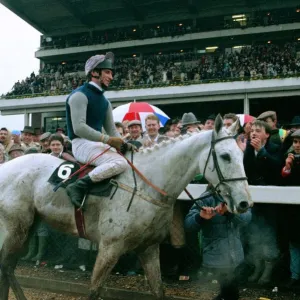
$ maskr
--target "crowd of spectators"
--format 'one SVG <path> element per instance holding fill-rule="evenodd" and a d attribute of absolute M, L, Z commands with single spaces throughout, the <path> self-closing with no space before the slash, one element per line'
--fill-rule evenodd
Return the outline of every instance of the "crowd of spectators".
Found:
<path fill-rule="evenodd" d="M 297 76 L 300 72 L 300 60 L 297 55 L 297 49 L 298 43 L 294 42 L 289 42 L 283 45 L 270 44 L 247 46 L 237 49 L 231 49 L 231 51 L 217 49 L 214 53 L 207 53 L 203 54 L 191 52 L 192 51 L 165 54 L 161 53 L 137 57 L 122 58 L 116 59 L 115 66 L 114 79 L 111 85 L 110 89 L 124 89 L 186 84 L 225 81 L 260 79 L 266 78 L 287 77 Z M 6 96 L 30 95 L 43 93 L 54 94 L 61 94 L 68 93 L 84 83 L 85 79 L 84 71 L 84 63 L 78 62 L 74 63 L 53 64 L 46 64 L 37 76 L 34 72 L 24 80 L 16 82 L 13 88 Z"/>
<path fill-rule="evenodd" d="M 41 49 L 62 48 L 90 45 L 104 44 L 114 42 L 134 40 L 170 36 L 176 36 L 190 33 L 217 30 L 237 28 L 243 28 L 259 26 L 265 26 L 296 22 L 300 20 L 300 15 L 296 9 L 284 9 L 282 10 L 258 11 L 254 11 L 249 14 L 242 14 L 242 19 L 245 18 L 245 21 L 234 21 L 231 15 L 229 16 L 216 16 L 208 18 L 197 19 L 193 20 L 191 19 L 174 22 L 147 25 L 123 28 L 119 28 L 107 29 L 107 30 L 73 34 L 69 35 L 49 37 L 43 36 L 41 42 Z"/>

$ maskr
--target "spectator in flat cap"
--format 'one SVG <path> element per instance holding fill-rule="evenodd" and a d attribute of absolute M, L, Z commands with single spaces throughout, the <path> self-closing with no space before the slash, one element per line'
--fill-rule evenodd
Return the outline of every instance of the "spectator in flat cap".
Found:
<path fill-rule="evenodd" d="M 206 119 L 203 130 L 210 130 L 214 129 L 214 125 L 216 116 L 214 115 L 209 115 Z"/>
<path fill-rule="evenodd" d="M 280 135 L 279 130 L 277 127 L 277 115 L 275 111 L 268 111 L 264 112 L 257 117 L 257 120 L 260 120 L 266 122 L 271 128 L 271 130 L 270 141 L 275 144 L 280 145 L 281 145 L 283 140 Z"/>
<path fill-rule="evenodd" d="M 16 144 L 12 145 L 12 146 L 8 152 L 9 158 L 11 160 L 24 155 L 24 150 L 20 145 Z"/>
<path fill-rule="evenodd" d="M 184 131 L 191 133 L 196 133 L 200 132 L 199 127 L 198 129 L 198 124 L 200 123 L 197 119 L 195 115 L 191 112 L 187 113 L 184 113 L 183 117 L 182 118 L 182 126 Z"/>
<path fill-rule="evenodd" d="M 33 137 L 35 133 L 33 128 L 30 126 L 25 126 L 22 132 L 22 141 L 21 145 L 25 152 L 28 148 L 36 147 L 36 145 L 33 141 Z"/>
<path fill-rule="evenodd" d="M 47 133 L 43 133 L 40 137 L 40 142 L 39 140 L 41 147 L 41 153 L 45 153 L 47 154 L 51 153 L 51 151 L 49 145 L 49 139 L 51 135 L 51 132 L 45 132 Z"/>
<path fill-rule="evenodd" d="M 141 121 L 137 120 L 133 120 L 129 122 L 127 126 L 128 126 L 128 129 L 130 136 L 128 139 L 128 141 L 137 141 L 142 142 L 143 137 L 142 134 L 142 126 Z"/>

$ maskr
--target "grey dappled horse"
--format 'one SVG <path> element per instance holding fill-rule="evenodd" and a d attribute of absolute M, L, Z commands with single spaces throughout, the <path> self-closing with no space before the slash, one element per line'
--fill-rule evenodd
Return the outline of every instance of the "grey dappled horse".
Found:
<path fill-rule="evenodd" d="M 243 165 L 243 154 L 233 138 L 227 138 L 235 128 L 235 124 L 229 129 L 222 128 L 222 119 L 218 116 L 216 120 L 215 131 L 207 131 L 192 135 L 188 135 L 167 141 L 148 149 L 144 149 L 134 155 L 134 164 L 152 183 L 167 192 L 167 196 L 163 196 L 148 185 L 137 176 L 138 194 L 135 196 L 129 211 L 127 209 L 132 194 L 125 189 L 119 188 L 113 198 L 101 198 L 94 196 L 88 196 L 85 214 L 86 231 L 88 238 L 100 245 L 92 276 L 89 300 L 99 299 L 101 289 L 106 279 L 122 254 L 133 249 L 137 253 L 149 282 L 150 287 L 156 299 L 164 299 L 164 293 L 160 274 L 159 255 L 159 244 L 164 240 L 168 233 L 173 211 L 173 205 L 179 195 L 197 173 L 205 172 L 205 176 L 209 182 L 215 185 L 219 184 L 219 175 L 216 169 L 216 164 L 210 151 L 212 139 L 221 140 L 214 145 L 218 167 L 224 178 L 235 178 L 236 180 L 220 184 L 219 187 L 230 209 L 239 212 L 245 211 L 251 203 Z M 53 192 L 53 186 L 46 181 L 63 161 L 50 155 L 40 154 L 33 154 L 21 157 L 4 164 L 0 168 L 0 227 L 5 233 L 4 243 L 1 251 L 0 300 L 8 300 L 9 285 L 11 286 L 18 300 L 26 299 L 14 275 L 14 271 L 22 248 L 27 239 L 36 215 L 60 231 L 74 235 L 78 235 L 74 216 L 74 209 L 64 189 Z M 133 189 L 134 181 L 131 168 L 117 177 L 117 181 Z"/>

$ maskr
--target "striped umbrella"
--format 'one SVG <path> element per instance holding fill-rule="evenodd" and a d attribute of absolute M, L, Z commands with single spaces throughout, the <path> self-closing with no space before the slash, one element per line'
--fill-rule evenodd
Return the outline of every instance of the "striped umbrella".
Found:
<path fill-rule="evenodd" d="M 149 114 L 153 114 L 157 116 L 160 121 L 160 126 L 164 126 L 166 122 L 167 122 L 169 118 L 163 111 L 156 107 L 146 102 L 132 102 L 127 104 L 119 106 L 113 110 L 113 113 L 114 121 L 122 122 L 126 120 L 130 121 L 133 120 L 137 120 L 141 121 L 143 129 L 145 130 L 145 119 Z"/>

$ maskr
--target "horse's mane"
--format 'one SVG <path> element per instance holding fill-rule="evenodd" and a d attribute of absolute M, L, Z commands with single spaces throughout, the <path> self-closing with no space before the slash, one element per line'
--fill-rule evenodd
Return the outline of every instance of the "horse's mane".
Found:
<path fill-rule="evenodd" d="M 188 134 L 181 135 L 175 138 L 170 138 L 167 140 L 162 141 L 162 142 L 151 147 L 142 147 L 140 148 L 138 153 L 142 154 L 146 154 L 150 153 L 155 152 L 171 144 L 177 143 L 192 137 L 194 135 L 190 133 L 186 133 Z M 204 133 L 204 131 L 202 132 L 200 132 L 200 134 Z"/>

